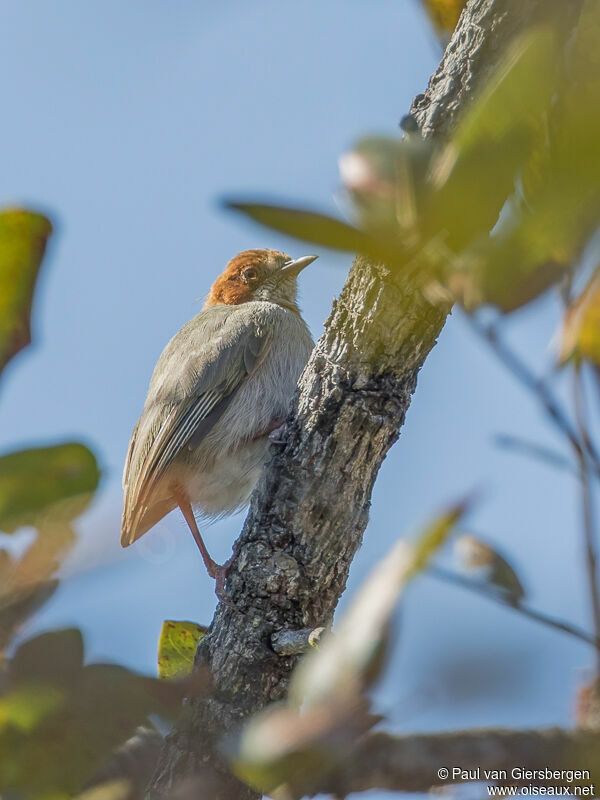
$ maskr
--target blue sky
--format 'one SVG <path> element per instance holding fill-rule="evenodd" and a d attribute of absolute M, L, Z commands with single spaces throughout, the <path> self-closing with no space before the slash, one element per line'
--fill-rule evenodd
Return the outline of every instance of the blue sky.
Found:
<path fill-rule="evenodd" d="M 200 308 L 202 297 L 227 260 L 240 249 L 269 246 L 301 256 L 308 247 L 257 227 L 219 208 L 219 198 L 231 195 L 277 196 L 336 212 L 340 199 L 336 158 L 364 133 L 393 134 L 414 95 L 423 91 L 440 53 L 416 2 L 346 0 L 210 4 L 191 0 L 48 4 L 23 0 L 3 5 L 0 33 L 3 106 L 1 203 L 27 203 L 49 211 L 58 224 L 35 303 L 34 346 L 8 369 L 2 386 L 0 444 L 2 448 L 80 437 L 97 449 L 104 471 L 102 489 L 93 508 L 79 521 L 82 543 L 69 568 L 74 573 L 29 630 L 74 624 L 84 629 L 90 658 L 118 660 L 149 672 L 155 669 L 156 640 L 163 618 L 210 620 L 215 603 L 213 589 L 182 520 L 173 515 L 129 551 L 119 550 L 120 474 L 130 432 L 139 413 L 153 365 L 170 336 Z M 370 525 L 352 570 L 349 591 L 393 542 L 443 505 L 476 487 L 483 491 L 470 523 L 520 564 L 532 604 L 587 625 L 575 484 L 563 476 L 495 448 L 491 437 L 501 431 L 557 443 L 535 406 L 454 314 L 425 366 L 399 442 L 385 462 L 374 492 Z M 565 723 L 570 719 L 574 687 L 592 658 L 587 648 L 472 596 L 424 577 L 410 592 L 399 621 L 399 645 L 379 700 L 395 725 L 405 730 L 470 725 Z M 302 307 L 317 338 L 351 259 L 327 251 L 302 277 Z M 533 363 L 546 363 L 557 320 L 552 299 L 510 319 L 508 337 Z M 213 524 L 206 536 L 215 557 L 226 558 L 244 517 Z"/>

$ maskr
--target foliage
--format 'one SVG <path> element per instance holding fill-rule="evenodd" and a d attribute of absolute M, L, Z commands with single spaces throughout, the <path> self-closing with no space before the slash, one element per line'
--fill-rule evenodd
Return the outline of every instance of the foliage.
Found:
<path fill-rule="evenodd" d="M 360 250 L 387 262 L 391 269 L 402 270 L 409 262 L 421 265 L 425 282 L 441 285 L 445 292 L 469 309 L 489 304 L 505 312 L 519 308 L 540 296 L 550 286 L 556 284 L 582 252 L 596 228 L 600 206 L 600 168 L 595 148 L 600 135 L 600 109 L 591 99 L 600 93 L 600 69 L 590 69 L 590 61 L 597 58 L 593 37 L 586 31 L 598 29 L 598 6 L 588 2 L 572 48 L 565 57 L 555 32 L 547 27 L 522 34 L 508 50 L 492 77 L 460 120 L 448 142 L 423 141 L 417 132 L 401 140 L 367 138 L 341 160 L 342 178 L 356 211 L 357 227 L 334 236 L 334 227 L 343 223 L 318 215 L 318 227 L 312 214 L 288 208 L 233 202 L 229 205 L 278 230 L 336 248 Z M 568 74 L 560 67 L 568 57 Z"/>
<path fill-rule="evenodd" d="M 192 673 L 197 646 L 201 638 L 205 635 L 207 628 L 194 622 L 166 620 L 163 624 L 160 635 L 158 650 L 158 674 L 160 678 L 169 679 L 183 677 Z"/>
<path fill-rule="evenodd" d="M 391 274 L 418 265 L 427 298 L 443 297 L 461 305 L 475 324 L 480 307 L 493 306 L 497 319 L 536 300 L 551 287 L 562 286 L 566 305 L 558 358 L 562 365 L 574 364 L 576 382 L 582 368 L 600 366 L 600 283 L 597 269 L 578 292 L 580 259 L 596 233 L 600 208 L 600 161 L 596 154 L 600 131 L 600 50 L 600 6 L 593 0 L 585 0 L 579 25 L 566 49 L 552 25 L 520 35 L 446 141 L 430 142 L 415 131 L 401 140 L 369 136 L 340 160 L 342 179 L 353 209 L 352 224 L 314 211 L 260 202 L 228 201 L 227 205 L 267 226 L 320 245 L 365 255 L 386 265 Z M 193 622 L 165 621 L 159 638 L 158 681 L 116 665 L 85 663 L 82 634 L 74 629 L 54 631 L 16 642 L 16 634 L 57 589 L 59 565 L 76 542 L 76 522 L 94 497 L 101 473 L 92 450 L 77 441 L 36 447 L 0 455 L 0 532 L 18 537 L 24 525 L 34 528 L 34 539 L 19 557 L 0 548 L 0 792 L 18 800 L 126 800 L 133 791 L 129 777 L 95 781 L 114 752 L 157 713 L 168 720 L 178 713 L 182 697 L 207 690 L 209 677 L 193 669 L 196 648 L 207 629 Z M 222 746 L 239 777 L 278 798 L 293 798 L 318 790 L 320 776 L 341 763 L 354 743 L 382 718 L 373 713 L 368 693 L 382 673 L 391 644 L 394 611 L 409 582 L 427 568 L 468 508 L 464 502 L 439 515 L 412 545 L 401 541 L 373 571 L 335 628 L 301 660 L 292 677 L 288 699 L 249 719 L 238 739 Z M 45 217 L 28 210 L 0 212 L 0 371 L 30 340 L 30 319 L 36 281 L 52 225 Z M 508 560 L 478 537 L 463 534 L 455 544 L 463 568 L 510 607 L 594 645 L 600 652 L 600 609 L 593 530 L 586 533 L 590 597 L 596 612 L 594 636 L 525 608 L 522 581 Z M 525 452 L 575 472 L 581 484 L 584 512 L 588 510 L 588 481 L 600 475 L 600 464 L 581 403 L 573 425 L 551 393 L 499 341 L 496 328 L 478 329 L 534 395 L 570 446 L 575 463 L 542 447 L 528 445 Z M 439 35 L 451 32 L 465 3 L 452 0 L 422 0 Z"/>
<path fill-rule="evenodd" d="M 18 451 L 0 456 L 0 532 L 11 533 L 25 525 L 41 526 L 61 520 L 70 522 L 84 511 L 97 487 L 100 475 L 95 457 L 87 447 L 79 443 L 73 442 L 54 446 Z"/>
<path fill-rule="evenodd" d="M 442 41 L 445 41 L 455 28 L 463 8 L 466 4 L 466 0 L 422 0 L 422 4 L 429 17 L 436 32 Z"/>
<path fill-rule="evenodd" d="M 566 311 L 561 333 L 559 357 L 562 363 L 572 359 L 577 363 L 588 361 L 596 368 L 600 368 L 600 272 L 596 270 L 587 284 L 580 294 L 575 297 Z"/>
<path fill-rule="evenodd" d="M 98 486 L 100 473 L 94 453 L 80 442 L 65 443 L 10 452 L 0 456 L 0 532 L 14 535 L 26 525 L 35 529 L 35 538 L 18 557 L 0 548 L 0 792 L 15 798 L 65 800 L 79 794 L 91 777 L 117 746 L 123 743 L 154 712 L 170 718 L 179 711 L 182 697 L 203 688 L 205 681 L 200 675 L 192 681 L 167 683 L 138 675 L 114 664 L 84 664 L 83 640 L 78 629 L 55 631 L 24 641 L 14 651 L 14 636 L 31 615 L 52 596 L 59 583 L 54 574 L 77 539 L 72 523 L 86 510 Z M 29 341 L 29 319 L 34 287 L 51 224 L 43 217 L 26 211 L 0 213 L 0 368 Z M 91 800 L 125 800 L 129 795 L 128 781 L 117 781 L 88 790 L 84 796 Z"/>
<path fill-rule="evenodd" d="M 24 210 L 7 210 L 0 213 L 0 372 L 12 357 L 30 343 L 30 317 L 36 278 L 52 228 L 50 221 L 42 215 Z"/>
<path fill-rule="evenodd" d="M 84 664 L 83 640 L 79 631 L 72 629 L 43 634 L 23 643 L 5 665 L 2 677 L 3 691 L 0 706 L 0 783 L 4 790 L 19 791 L 31 797 L 72 796 L 81 790 L 88 779 L 117 746 L 130 737 L 141 723 L 148 724 L 148 715 L 153 712 L 168 716 L 178 712 L 182 695 L 190 690 L 190 685 L 165 684 L 156 679 L 145 678 L 116 665 L 100 664 Z"/>

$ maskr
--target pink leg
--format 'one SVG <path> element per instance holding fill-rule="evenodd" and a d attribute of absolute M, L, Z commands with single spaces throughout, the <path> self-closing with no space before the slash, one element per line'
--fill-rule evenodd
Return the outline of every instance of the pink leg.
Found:
<path fill-rule="evenodd" d="M 220 601 L 224 599 L 224 591 L 225 581 L 231 566 L 232 558 L 222 565 L 217 564 L 209 554 L 200 532 L 190 503 L 185 493 L 179 488 L 172 487 L 172 492 L 193 536 L 200 551 L 201 555 L 209 576 L 216 580 L 215 592 Z"/>

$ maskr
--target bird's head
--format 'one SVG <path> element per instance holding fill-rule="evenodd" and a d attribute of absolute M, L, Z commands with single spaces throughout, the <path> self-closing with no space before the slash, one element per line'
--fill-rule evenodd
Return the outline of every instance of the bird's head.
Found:
<path fill-rule="evenodd" d="M 293 259 L 286 254 L 278 251 L 265 249 L 254 249 L 241 252 L 230 260 L 223 272 L 214 283 L 207 297 L 205 308 L 220 304 L 237 305 L 251 301 L 270 301 L 298 313 L 296 302 L 297 292 L 297 277 L 302 270 L 316 259 L 316 254 Z"/>

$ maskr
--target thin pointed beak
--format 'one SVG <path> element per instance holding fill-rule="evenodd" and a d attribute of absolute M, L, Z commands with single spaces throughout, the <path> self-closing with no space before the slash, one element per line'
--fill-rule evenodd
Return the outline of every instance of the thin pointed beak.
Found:
<path fill-rule="evenodd" d="M 316 255 L 308 255 L 286 262 L 281 268 L 281 273 L 288 275 L 297 275 L 306 267 L 319 257 Z"/>

